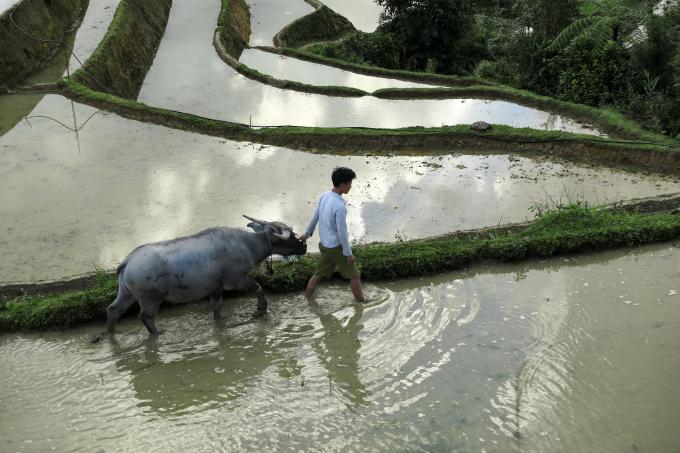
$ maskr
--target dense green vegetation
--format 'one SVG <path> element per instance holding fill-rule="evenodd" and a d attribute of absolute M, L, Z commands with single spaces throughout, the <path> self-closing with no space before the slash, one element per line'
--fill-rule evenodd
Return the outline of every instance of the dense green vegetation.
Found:
<path fill-rule="evenodd" d="M 474 75 L 563 100 L 597 107 L 610 106 L 628 115 L 645 128 L 673 137 L 680 137 L 680 2 L 671 1 L 660 14 L 652 12 L 655 2 L 639 0 L 374 0 L 385 8 L 381 24 L 375 33 L 352 33 L 340 42 L 315 44 L 304 48 L 321 56 L 366 65 L 463 75 Z"/>
<path fill-rule="evenodd" d="M 618 209 L 596 209 L 579 202 L 566 205 L 535 206 L 536 220 L 524 226 L 512 228 L 487 229 L 474 233 L 465 233 L 430 239 L 361 245 L 355 246 L 354 251 L 358 258 L 364 279 L 371 281 L 423 275 L 461 268 L 475 262 L 490 260 L 510 261 L 626 246 L 669 240 L 680 236 L 680 214 L 662 212 L 647 214 L 632 213 Z M 100 271 L 90 288 L 65 294 L 24 297 L 0 303 L 0 331 L 62 327 L 90 320 L 105 318 L 105 308 L 116 297 L 117 279 Z M 316 266 L 317 255 L 308 255 L 296 261 L 274 263 L 274 273 L 270 275 L 260 268 L 254 275 L 267 290 L 278 292 L 302 290 Z"/>

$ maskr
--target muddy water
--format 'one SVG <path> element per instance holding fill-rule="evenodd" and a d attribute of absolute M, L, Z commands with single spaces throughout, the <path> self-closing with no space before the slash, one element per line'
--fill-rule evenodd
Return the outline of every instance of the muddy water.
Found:
<path fill-rule="evenodd" d="M 470 124 L 478 120 L 520 127 L 562 130 L 592 134 L 597 132 L 564 117 L 506 102 L 471 99 L 437 100 L 383 100 L 371 97 L 357 98 L 343 98 L 308 94 L 274 88 L 243 77 L 219 59 L 212 44 L 220 3 L 216 0 L 202 0 L 198 1 L 178 0 L 173 3 L 167 28 L 152 67 L 145 80 L 138 99 L 147 104 L 218 119 L 256 125 L 286 125 L 339 127 L 348 126 L 392 128 L 410 126 L 440 126 L 444 124 Z"/>
<path fill-rule="evenodd" d="M 634 174 L 619 170 L 508 155 L 376 156 L 333 156 L 229 141 L 131 121 L 100 111 L 79 131 L 80 153 L 73 133 L 50 120 L 38 119 L 21 123 L 0 138 L 0 247 L 3 251 L 0 282 L 51 279 L 91 272 L 96 266 L 112 268 L 138 244 L 190 234 L 214 225 L 245 226 L 242 214 L 286 221 L 300 231 L 304 229 L 320 192 L 330 189 L 330 172 L 337 165 L 352 167 L 359 176 L 348 198 L 350 239 L 362 242 L 423 237 L 459 230 L 532 219 L 531 205 L 551 200 L 583 199 L 598 203 L 680 192 L 679 182 L 666 176 Z M 70 102 L 59 96 L 47 95 L 31 115 L 48 115 L 68 125 L 73 124 Z M 77 124 L 82 125 L 96 110 L 76 104 Z"/>
<path fill-rule="evenodd" d="M 349 19 L 358 30 L 366 32 L 373 32 L 377 28 L 379 21 L 379 17 L 382 10 L 374 0 L 324 0 L 323 3 L 331 9 Z"/>
<path fill-rule="evenodd" d="M 88 336 L 103 329 L 103 324 L 61 333 L 0 336 L 0 404 L 0 448 L 4 451 L 235 451 L 316 451 L 321 449 L 350 451 L 625 452 L 671 452 L 680 444 L 680 395 L 676 390 L 680 366 L 680 255 L 676 244 L 520 265 L 485 267 L 415 280 L 367 285 L 371 301 L 365 306 L 352 305 L 347 287 L 337 283 L 321 286 L 316 303 L 307 303 L 301 295 L 270 296 L 271 315 L 266 321 L 248 322 L 255 303 L 252 297 L 229 300 L 223 324 L 215 326 L 204 303 L 162 311 L 158 324 L 167 330 L 156 344 L 148 344 L 141 323 L 133 317 L 120 321 L 115 343 L 87 344 Z"/>
<path fill-rule="evenodd" d="M 54 82 L 67 74 L 80 68 L 79 60 L 84 63 L 91 55 L 100 42 L 107 30 L 120 0 L 90 0 L 88 8 L 81 24 L 77 31 L 66 38 L 64 47 L 43 70 L 27 79 L 25 83 L 41 83 Z M 0 137 L 16 124 L 27 116 L 43 98 L 44 94 L 28 94 L 17 96 L 0 95 Z M 70 59 L 67 70 L 65 63 Z M 71 54 L 71 50 L 76 55 L 77 59 Z M 2 5 L 0 1 L 0 15 L 2 10 Z"/>
<path fill-rule="evenodd" d="M 282 56 L 254 49 L 249 49 L 244 51 L 240 58 L 240 62 L 262 73 L 281 79 L 294 81 L 312 85 L 349 86 L 370 92 L 383 88 L 407 88 L 414 87 L 427 88 L 433 86 L 424 84 L 384 78 L 367 76 L 331 67 L 299 60 L 291 57 Z"/>
<path fill-rule="evenodd" d="M 76 35 L 73 50 L 75 56 L 71 56 L 69 64 L 69 70 L 73 72 L 81 67 L 79 61 L 83 63 L 88 59 L 100 43 L 107 31 L 112 20 L 120 0 L 89 0 L 89 4 L 85 15 Z M 105 91 L 101 86 L 100 90 Z"/>
<path fill-rule="evenodd" d="M 301 17 L 315 11 L 314 8 L 302 0 L 245 0 L 250 7 L 251 25 L 251 29 L 250 46 L 273 45 L 273 37 L 287 25 Z"/>

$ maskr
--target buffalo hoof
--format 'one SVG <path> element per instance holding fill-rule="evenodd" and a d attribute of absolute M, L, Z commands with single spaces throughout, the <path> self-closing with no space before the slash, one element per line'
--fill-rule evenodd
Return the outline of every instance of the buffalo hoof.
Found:
<path fill-rule="evenodd" d="M 109 336 L 112 336 L 112 333 L 107 332 L 103 332 L 97 335 L 93 335 L 88 339 L 89 343 L 94 344 Z"/>
<path fill-rule="evenodd" d="M 252 317 L 255 319 L 258 319 L 263 318 L 267 316 L 267 311 L 257 310 L 253 313 Z"/>

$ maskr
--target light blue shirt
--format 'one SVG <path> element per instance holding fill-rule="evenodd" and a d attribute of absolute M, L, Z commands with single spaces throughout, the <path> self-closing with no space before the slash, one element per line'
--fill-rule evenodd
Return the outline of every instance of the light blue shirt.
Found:
<path fill-rule="evenodd" d="M 320 196 L 313 216 L 307 227 L 306 236 L 311 237 L 317 224 L 319 224 L 320 243 L 327 248 L 333 248 L 342 245 L 343 256 L 352 256 L 352 251 L 348 239 L 348 235 L 346 221 L 346 209 L 345 202 L 341 195 L 332 191 L 327 191 Z"/>

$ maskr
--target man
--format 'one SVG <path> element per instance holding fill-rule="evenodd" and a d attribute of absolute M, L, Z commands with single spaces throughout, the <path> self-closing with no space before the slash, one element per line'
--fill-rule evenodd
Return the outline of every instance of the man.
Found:
<path fill-rule="evenodd" d="M 321 279 L 331 277 L 336 267 L 340 270 L 341 275 L 345 278 L 349 279 L 352 292 L 356 300 L 363 302 L 364 298 L 359 269 L 349 243 L 346 222 L 346 206 L 341 194 L 347 194 L 352 186 L 352 182 L 356 177 L 355 172 L 348 168 L 342 167 L 336 167 L 332 173 L 333 189 L 322 194 L 319 199 L 313 216 L 305 232 L 301 237 L 304 242 L 312 235 L 318 222 L 319 224 L 320 241 L 319 246 L 321 254 L 318 268 L 309 281 L 305 293 L 306 298 L 311 298 L 317 286 Z"/>

